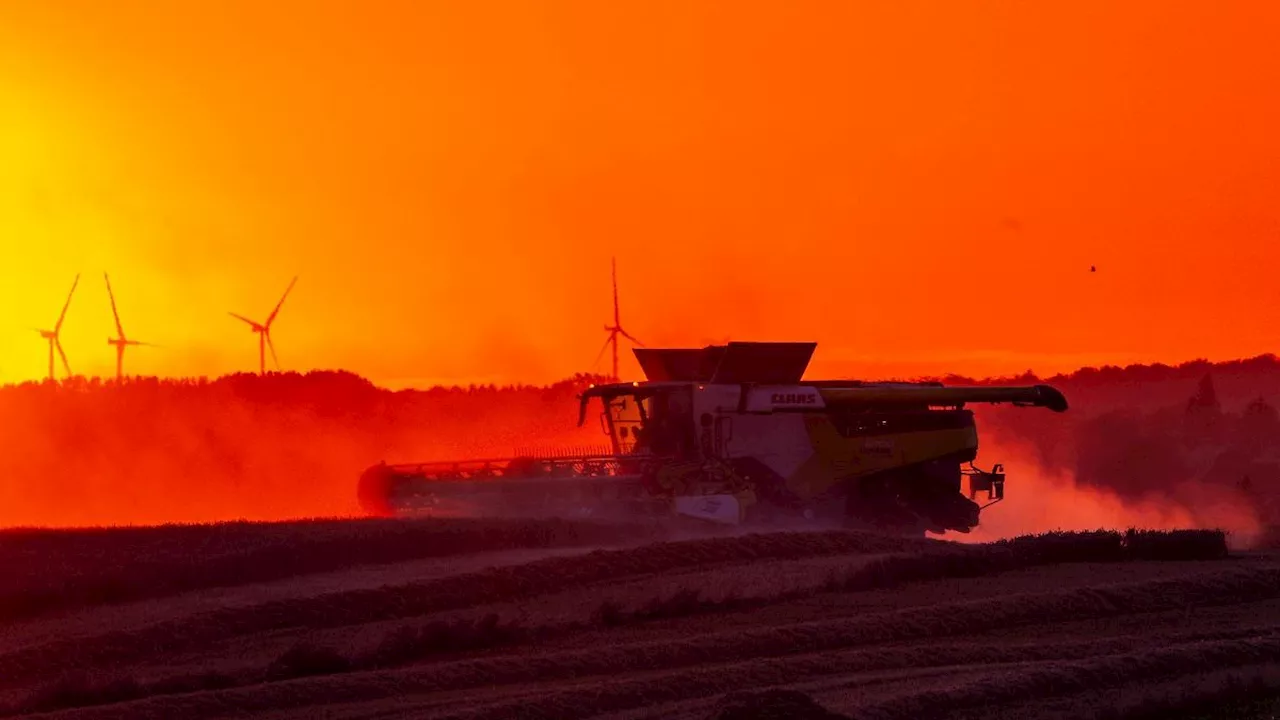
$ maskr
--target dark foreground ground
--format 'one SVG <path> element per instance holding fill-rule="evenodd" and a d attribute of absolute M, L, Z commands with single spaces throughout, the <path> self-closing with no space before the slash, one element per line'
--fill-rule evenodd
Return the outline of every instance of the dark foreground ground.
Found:
<path fill-rule="evenodd" d="M 551 522 L 348 521 L 59 533 L 0 532 L 0 714 L 79 718 L 642 718 L 1173 718 L 1266 717 L 1280 710 L 1280 560 L 1263 553 L 1225 555 L 1220 536 L 1210 533 L 1127 537 L 1114 533 L 1044 536 L 985 546 L 887 539 L 846 531 L 674 539 L 667 530 Z"/>

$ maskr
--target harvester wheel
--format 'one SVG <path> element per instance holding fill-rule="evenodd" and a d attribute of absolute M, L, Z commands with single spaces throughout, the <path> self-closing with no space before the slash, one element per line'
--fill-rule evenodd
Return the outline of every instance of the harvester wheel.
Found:
<path fill-rule="evenodd" d="M 393 475 L 388 467 L 384 463 L 368 468 L 361 476 L 358 484 L 357 495 L 361 508 L 368 514 L 378 516 L 389 516 L 394 513 L 389 500 L 394 480 Z"/>

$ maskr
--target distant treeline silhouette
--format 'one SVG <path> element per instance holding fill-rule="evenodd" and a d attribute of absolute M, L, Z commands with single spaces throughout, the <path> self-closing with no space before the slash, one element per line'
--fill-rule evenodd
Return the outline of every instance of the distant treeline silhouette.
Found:
<path fill-rule="evenodd" d="M 0 456 L 0 524 L 91 524 L 281 518 L 356 513 L 355 480 L 369 463 L 505 455 L 519 448 L 605 444 L 596 422 L 577 428 L 577 394 L 603 376 L 581 374 L 550 385 L 473 385 L 392 391 L 345 370 L 234 375 L 210 379 L 125 378 L 122 382 L 75 377 L 58 383 L 32 382 L 0 387 L 0 414 L 4 451 Z M 1065 391 L 1072 409 L 1064 415 L 1019 408 L 978 408 L 982 439 L 1023 446 L 1045 469 L 1069 471 L 1081 485 L 1107 489 L 1128 498 L 1155 496 L 1193 505 L 1192 496 L 1207 491 L 1265 505 L 1280 493 L 1280 460 L 1270 448 L 1280 435 L 1274 407 L 1280 392 L 1280 361 L 1269 355 L 1240 361 L 1092 368 L 1043 379 L 1031 374 L 987 380 L 952 376 L 937 378 L 952 384 L 1049 382 Z M 1189 410 L 1191 398 L 1203 396 L 1207 383 L 1213 402 Z"/>

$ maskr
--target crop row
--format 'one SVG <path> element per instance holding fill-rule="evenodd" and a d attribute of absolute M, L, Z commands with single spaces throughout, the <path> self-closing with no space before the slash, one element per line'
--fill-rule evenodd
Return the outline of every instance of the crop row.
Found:
<path fill-rule="evenodd" d="M 143 697 L 350 672 L 394 668 L 437 657 L 536 642 L 547 635 L 548 627 L 527 627 L 491 614 L 478 618 L 402 625 L 370 651 L 356 654 L 302 640 L 258 672 L 239 677 L 212 674 L 140 683 L 127 677 L 98 682 L 81 675 L 68 677 L 35 693 L 16 710 L 28 712 L 123 701 Z M 833 592 L 879 589 L 915 582 L 992 574 L 1022 568 L 1066 562 L 1104 562 L 1134 560 L 1202 560 L 1222 557 L 1226 538 L 1212 531 L 1126 532 L 1101 531 L 1089 533 L 1050 533 L 977 546 L 941 544 L 919 547 L 920 552 L 889 555 L 844 573 L 834 573 L 823 590 Z M 806 546 L 831 552 L 858 542 L 864 548 L 886 549 L 902 541 L 838 533 L 778 535 L 659 544 L 636 552 L 662 549 L 656 560 L 679 548 L 687 561 L 698 561 L 717 554 L 715 547 L 738 547 L 740 555 L 782 556 Z M 685 588 L 665 597 L 656 597 L 628 612 L 606 600 L 592 616 L 591 623 L 606 627 L 751 608 L 792 599 L 801 591 L 782 591 L 768 597 L 704 599 Z M 858 630 L 868 641 L 887 631 L 890 637 L 910 636 L 939 619 L 932 612 L 904 624 L 874 624 Z M 569 567 L 569 558 L 532 563 L 546 572 L 553 566 Z M 592 578 L 600 578 L 598 561 L 618 557 L 622 551 L 600 551 Z M 1248 576 L 1247 582 L 1262 582 L 1272 593 L 1274 579 Z M 654 562 L 631 567 L 632 572 L 655 571 Z M 946 634 L 945 622 L 933 630 Z M 1195 592 L 1192 584 L 1184 592 Z"/>

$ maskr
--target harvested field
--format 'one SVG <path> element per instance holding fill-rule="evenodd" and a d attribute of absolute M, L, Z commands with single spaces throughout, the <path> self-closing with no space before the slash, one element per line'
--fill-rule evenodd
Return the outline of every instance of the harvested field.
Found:
<path fill-rule="evenodd" d="M 1267 553 L 1228 554 L 1222 534 L 1206 531 L 1057 533 L 980 545 L 883 537 L 847 531 L 762 533 L 679 538 L 656 526 L 617 527 L 571 522 L 481 522 L 420 520 L 251 524 L 73 532 L 22 531 L 0 535 L 0 557 L 13 568 L 0 590 L 0 715 L 69 718 L 591 718 L 848 718 L 1207 717 L 1274 710 L 1280 697 L 1280 560 Z"/>

